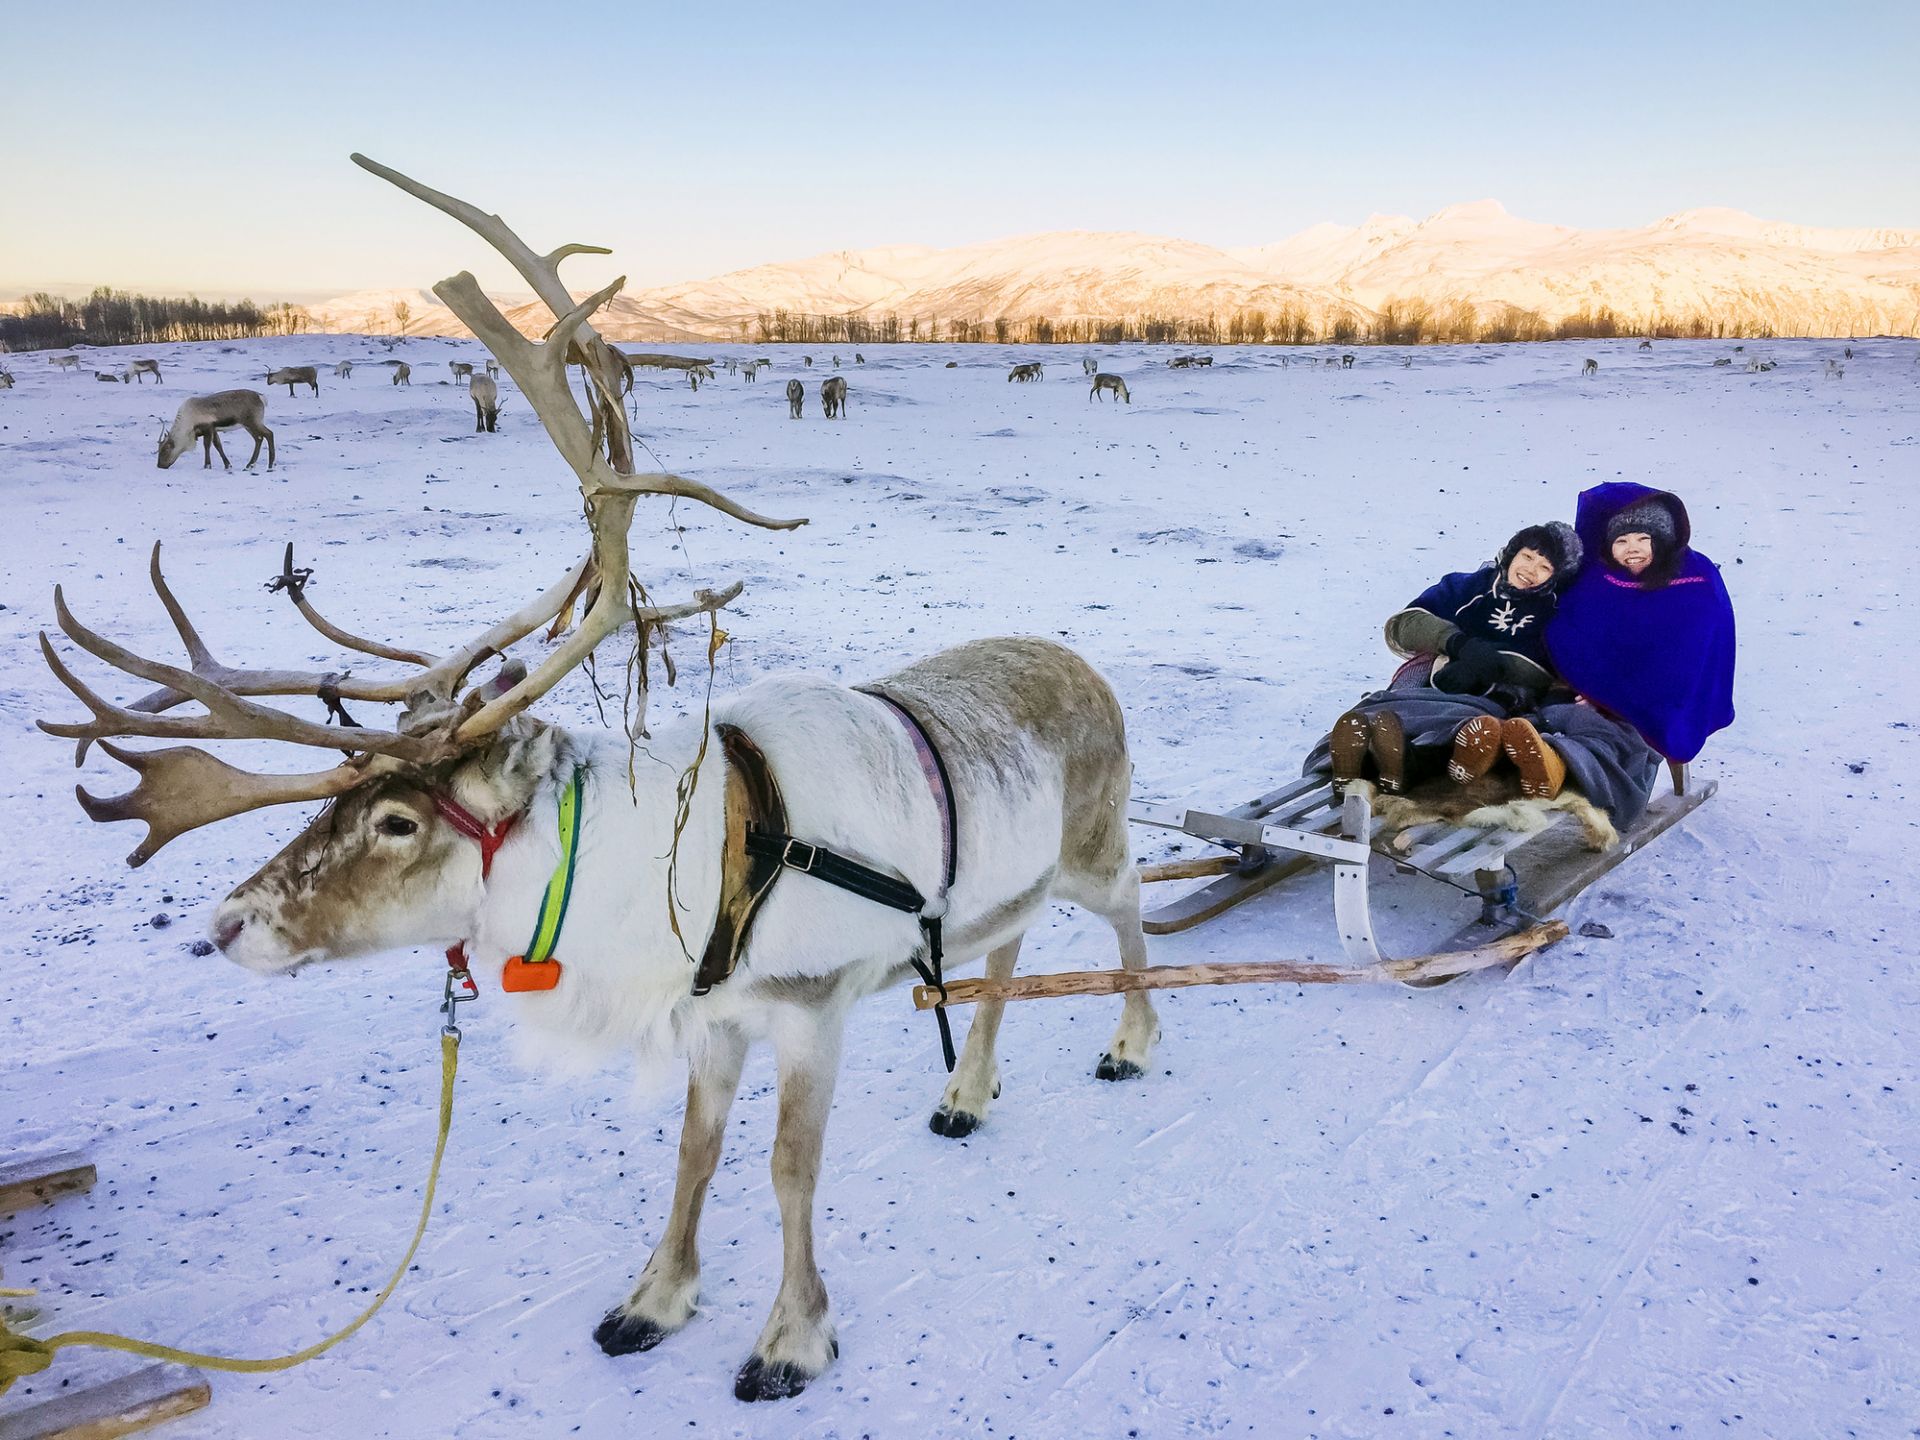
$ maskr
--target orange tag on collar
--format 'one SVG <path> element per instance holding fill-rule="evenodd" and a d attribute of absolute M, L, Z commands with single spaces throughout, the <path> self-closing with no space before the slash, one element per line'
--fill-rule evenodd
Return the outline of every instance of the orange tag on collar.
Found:
<path fill-rule="evenodd" d="M 502 991 L 509 993 L 520 993 L 552 990 L 558 985 L 563 966 L 556 958 L 532 963 L 523 956 L 512 956 L 506 961 L 502 979 Z"/>

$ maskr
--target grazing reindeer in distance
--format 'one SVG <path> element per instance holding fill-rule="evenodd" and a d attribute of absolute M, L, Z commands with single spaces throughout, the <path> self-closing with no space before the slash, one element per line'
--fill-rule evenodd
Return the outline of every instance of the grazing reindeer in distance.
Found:
<path fill-rule="evenodd" d="M 1597 359 L 1587 358 L 1582 365 L 1581 372 L 1582 378 L 1596 376 L 1599 367 Z"/>
<path fill-rule="evenodd" d="M 730 376 L 737 374 L 738 368 L 738 362 L 736 358 L 732 357 L 728 357 L 724 363 L 726 371 Z"/>
<path fill-rule="evenodd" d="M 311 386 L 312 393 L 315 397 L 320 393 L 316 366 L 288 367 L 270 370 L 264 381 L 269 385 L 287 384 L 290 398 L 294 393 L 294 385 L 299 384 L 307 384 Z"/>
<path fill-rule="evenodd" d="M 1824 374 L 1826 379 L 1837 380 L 1843 379 L 1844 374 L 1844 365 L 1829 357 L 1825 362 Z"/>
<path fill-rule="evenodd" d="M 1009 382 L 1026 382 L 1037 381 L 1043 378 L 1041 362 L 1029 362 L 1014 365 L 1007 376 Z"/>
<path fill-rule="evenodd" d="M 1650 339 L 1642 339 L 1636 348 L 1640 351 L 1650 351 L 1653 347 Z"/>
<path fill-rule="evenodd" d="M 1083 376 L 1090 379 L 1099 373 L 1098 359 L 1090 357 L 1082 357 Z"/>
<path fill-rule="evenodd" d="M 812 356 L 808 355 L 803 357 L 803 363 L 806 368 L 811 368 L 813 364 Z"/>
<path fill-rule="evenodd" d="M 1085 661 L 1051 640 L 975 640 L 904 668 L 864 693 L 819 676 L 769 678 L 651 734 L 648 765 L 633 769 L 629 734 L 570 731 L 538 720 L 530 708 L 629 623 L 639 647 L 671 620 L 716 616 L 742 590 L 739 582 L 674 605 L 636 605 L 628 539 L 641 495 L 688 497 L 764 529 L 790 529 L 693 480 L 635 473 L 633 437 L 618 399 L 619 366 L 590 322 L 620 284 L 576 303 L 556 274 L 559 255 L 538 256 L 493 216 L 354 157 L 495 241 L 560 319 L 543 342 L 522 337 L 465 273 L 436 288 L 454 314 L 497 353 L 580 480 L 592 550 L 541 595 L 441 659 L 358 637 L 319 616 L 287 551 L 279 588 L 329 640 L 406 666 L 389 676 L 233 669 L 216 662 L 167 586 L 155 547 L 150 578 L 188 649 L 192 671 L 148 662 L 83 625 L 57 595 L 59 628 L 81 651 L 163 688 L 126 708 L 97 695 L 44 640 L 49 667 L 91 714 L 79 722 L 41 722 L 50 734 L 91 741 L 135 737 L 276 740 L 349 756 L 326 771 L 299 775 L 250 774 L 193 747 L 105 751 L 139 772 L 129 793 L 80 799 L 94 820 L 144 820 L 136 864 L 188 830 L 269 805 L 332 800 L 320 816 L 217 907 L 209 935 L 228 959 L 261 975 L 459 937 L 456 962 L 515 978 L 505 1003 L 557 1053 L 687 1057 L 689 1084 L 672 1212 L 632 1294 L 602 1319 L 594 1339 L 611 1356 L 650 1349 L 692 1319 L 699 1288 L 698 1222 L 751 1042 L 765 1036 L 776 1050 L 778 1120 L 770 1166 L 784 1234 L 782 1280 L 765 1328 L 734 1382 L 743 1401 L 792 1397 L 828 1368 L 839 1348 L 814 1249 L 814 1206 L 847 1018 L 858 999 L 907 977 L 929 943 L 914 910 L 892 908 L 826 883 L 809 836 L 884 866 L 917 896 L 934 895 L 952 963 L 985 956 L 990 977 L 1011 976 L 1022 938 L 1056 896 L 1084 907 L 1112 928 L 1127 971 L 1147 966 L 1126 817 L 1130 768 L 1123 716 L 1111 688 Z M 994 1045 L 1002 1006 L 980 1009 L 931 1127 L 950 1138 L 976 1129 L 1000 1084 Z M 555 871 L 557 817 L 568 812 L 580 841 L 564 864 L 570 898 L 558 959 L 518 957 L 530 903 Z M 1095 1076 L 1119 1081 L 1146 1073 L 1159 1029 L 1146 993 L 1132 991 Z M 569 612 L 591 576 L 593 596 L 580 623 L 529 672 L 518 664 L 471 684 L 476 666 Z M 406 707 L 391 725 L 322 724 L 258 702 L 262 696 L 321 697 Z M 783 855 L 809 852 L 766 873 L 749 856 L 748 837 L 792 830 Z M 588 420 L 567 383 L 570 349 L 589 371 Z M 646 666 L 628 668 L 634 728 L 645 726 Z M 956 824 L 930 777 L 936 768 L 960 800 Z M 934 745 L 946 765 L 922 768 Z"/>
<path fill-rule="evenodd" d="M 1194 357 L 1194 366 L 1200 368 L 1210 368 L 1213 363 L 1213 357 L 1209 355 Z"/>
<path fill-rule="evenodd" d="M 702 381 L 711 381 L 714 377 L 714 372 L 709 366 L 703 363 L 698 363 L 685 367 L 691 388 L 696 394 Z"/>
<path fill-rule="evenodd" d="M 742 366 L 742 373 L 746 382 L 751 383 L 757 383 L 758 374 L 764 366 L 762 362 L 756 360 L 748 362 Z"/>
<path fill-rule="evenodd" d="M 1850 360 L 1854 357 L 1854 353 L 1850 344 L 1844 348 L 1844 358 Z"/>
<path fill-rule="evenodd" d="M 471 382 L 474 368 L 472 362 L 450 361 L 449 365 L 452 373 L 453 382 L 457 385 L 464 381 Z"/>
<path fill-rule="evenodd" d="M 847 395 L 847 384 L 845 378 L 838 376 L 832 376 L 822 383 L 821 394 L 824 417 L 832 419 L 843 418 L 846 409 Z"/>
<path fill-rule="evenodd" d="M 1731 359 L 1727 357 L 1721 357 L 1712 361 L 1712 367 L 1716 368 L 1725 367 L 1730 367 L 1733 363 Z"/>
<path fill-rule="evenodd" d="M 1130 393 L 1126 383 L 1122 377 L 1105 373 L 1097 373 L 1094 377 L 1089 394 L 1090 402 L 1103 391 L 1113 394 L 1117 399 L 1130 404 Z"/>
<path fill-rule="evenodd" d="M 335 364 L 334 373 L 336 378 L 346 379 L 350 378 L 353 368 L 353 362 L 349 360 L 343 360 Z"/>
<path fill-rule="evenodd" d="M 1403 357 L 1401 361 L 1401 368 L 1406 369 L 1411 369 L 1413 365 L 1413 356 L 1410 354 Z"/>
<path fill-rule="evenodd" d="M 837 354 L 832 355 L 832 367 L 837 370 L 841 368 L 841 357 Z"/>
<path fill-rule="evenodd" d="M 862 353 L 856 351 L 855 358 L 856 365 L 864 365 L 867 363 Z"/>
<path fill-rule="evenodd" d="M 785 393 L 790 407 L 790 418 L 801 419 L 804 396 L 804 387 L 801 381 L 796 378 L 788 380 Z"/>
<path fill-rule="evenodd" d="M 1351 352 L 1343 354 L 1340 358 L 1340 363 L 1343 370 L 1353 368 L 1356 362 L 1356 358 Z"/>
<path fill-rule="evenodd" d="M 161 372 L 158 362 L 152 359 L 136 359 L 131 361 L 128 369 L 122 377 L 124 382 L 131 383 L 137 378 L 143 384 L 145 375 L 152 375 L 157 383 L 163 383 Z"/>
<path fill-rule="evenodd" d="M 469 390 L 476 412 L 476 433 L 482 432 L 495 433 L 501 407 L 497 381 L 491 376 L 482 374 L 471 378 Z"/>
<path fill-rule="evenodd" d="M 500 367 L 497 360 L 489 356 L 485 361 L 485 372 L 487 376 L 497 379 L 500 373 Z"/>
<path fill-rule="evenodd" d="M 410 387 L 411 365 L 406 362 L 387 362 L 392 364 L 394 368 L 391 384 L 396 386 L 403 385 Z"/>
<path fill-rule="evenodd" d="M 80 363 L 78 355 L 58 355 L 49 357 L 49 363 L 58 370 L 71 371 L 77 375 Z"/>
<path fill-rule="evenodd" d="M 1195 362 L 1193 357 L 1184 355 L 1171 358 L 1168 362 L 1169 369 L 1183 369 L 1192 367 Z"/>
<path fill-rule="evenodd" d="M 124 383 L 131 377 L 124 374 L 118 374 L 108 371 L 93 371 L 95 381 L 110 383 Z"/>
<path fill-rule="evenodd" d="M 251 468 L 258 459 L 263 442 L 268 451 L 268 469 L 273 470 L 276 458 L 273 431 L 264 424 L 266 397 L 252 390 L 236 389 L 190 398 L 181 404 L 170 428 L 159 437 L 157 468 L 170 469 L 181 455 L 189 451 L 197 439 L 203 444 L 204 468 L 210 468 L 212 453 L 219 451 L 225 470 L 232 467 L 219 437 L 218 430 L 241 427 L 255 440 L 254 448 L 245 468 Z"/>
<path fill-rule="evenodd" d="M 10 389 L 14 387 L 15 383 L 14 377 L 10 371 L 0 368 L 0 389 Z"/>

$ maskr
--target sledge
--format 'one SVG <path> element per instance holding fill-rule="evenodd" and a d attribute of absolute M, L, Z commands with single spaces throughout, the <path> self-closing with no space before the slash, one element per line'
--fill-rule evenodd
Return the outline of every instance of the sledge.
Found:
<path fill-rule="evenodd" d="M 1335 920 L 1348 972 L 1358 978 L 1385 976 L 1427 986 L 1452 978 L 1426 962 L 1418 979 L 1394 973 L 1405 968 L 1380 950 L 1371 916 L 1371 877 L 1377 856 L 1402 873 L 1419 873 L 1477 896 L 1481 913 L 1437 951 L 1483 950 L 1492 942 L 1531 928 L 1716 795 L 1718 782 L 1692 783 L 1686 764 L 1669 762 L 1673 794 L 1656 797 L 1613 849 L 1598 853 L 1579 848 L 1563 811 L 1550 814 L 1542 828 L 1528 831 L 1480 828 L 1442 820 L 1385 834 L 1363 789 L 1339 796 L 1326 775 L 1307 775 L 1222 814 L 1184 804 L 1134 800 L 1128 817 L 1137 824 L 1175 830 L 1222 848 L 1228 854 L 1146 868 L 1142 879 L 1169 880 L 1222 872 L 1209 883 L 1143 916 L 1146 933 L 1160 935 L 1183 932 L 1238 907 L 1286 880 L 1327 866 L 1333 870 Z"/>

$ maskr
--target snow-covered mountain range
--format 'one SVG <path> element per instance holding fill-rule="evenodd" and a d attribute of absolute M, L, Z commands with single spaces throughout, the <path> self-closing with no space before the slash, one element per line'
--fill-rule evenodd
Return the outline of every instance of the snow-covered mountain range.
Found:
<path fill-rule="evenodd" d="M 1215 316 L 1224 327 L 1236 312 L 1296 317 L 1322 337 L 1344 316 L 1365 324 L 1391 302 L 1422 303 L 1437 310 L 1467 301 L 1485 318 L 1511 306 L 1550 322 L 1607 308 L 1638 327 L 1701 318 L 1734 329 L 1789 335 L 1920 334 L 1920 229 L 1822 229 L 1759 219 L 1727 208 L 1685 211 L 1633 230 L 1582 230 L 1519 219 L 1491 200 L 1448 207 L 1423 220 L 1377 214 L 1358 226 L 1319 225 L 1272 245 L 1225 250 L 1189 241 L 1122 232 L 1054 232 L 946 249 L 910 245 L 836 252 L 628 294 L 615 301 L 602 329 L 615 339 L 652 341 L 758 339 L 760 318 L 774 314 L 939 321 L 943 330 L 960 320 L 1064 323 Z M 460 335 L 465 329 L 428 291 L 377 291 L 308 307 L 327 330 L 393 329 L 393 302 L 408 305 L 407 333 Z M 551 323 L 545 307 L 520 296 L 512 318 L 531 334 Z"/>

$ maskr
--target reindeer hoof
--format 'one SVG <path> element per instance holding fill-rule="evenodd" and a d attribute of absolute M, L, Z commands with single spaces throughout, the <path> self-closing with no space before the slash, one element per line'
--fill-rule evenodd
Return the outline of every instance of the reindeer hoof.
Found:
<path fill-rule="evenodd" d="M 662 1342 L 671 1332 L 654 1321 L 641 1317 L 628 1315 L 617 1309 L 609 1312 L 592 1333 L 594 1340 L 608 1356 L 617 1356 L 648 1351 Z"/>
<path fill-rule="evenodd" d="M 791 1362 L 768 1363 L 755 1354 L 737 1372 L 734 1389 L 736 1399 L 747 1402 L 789 1399 L 802 1393 L 813 1377 Z"/>
<path fill-rule="evenodd" d="M 964 1110 L 950 1110 L 943 1107 L 936 1110 L 930 1118 L 929 1127 L 935 1134 L 952 1139 L 964 1138 L 978 1128 L 982 1118 Z"/>
<path fill-rule="evenodd" d="M 1140 1078 L 1145 1072 L 1138 1063 L 1126 1060 L 1118 1060 L 1109 1053 L 1102 1056 L 1096 1067 L 1095 1074 L 1097 1079 L 1105 1081 L 1116 1081 Z"/>

